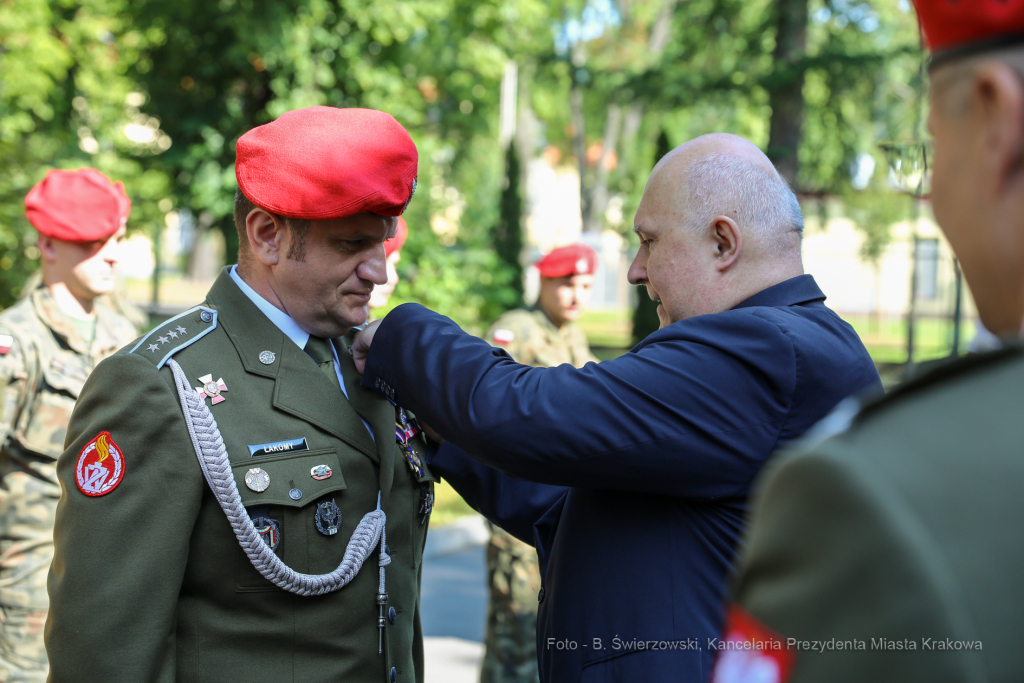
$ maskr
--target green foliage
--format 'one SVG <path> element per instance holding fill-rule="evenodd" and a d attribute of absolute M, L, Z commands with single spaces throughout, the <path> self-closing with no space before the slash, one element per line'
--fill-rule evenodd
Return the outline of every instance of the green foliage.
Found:
<path fill-rule="evenodd" d="M 523 248 L 522 229 L 522 219 L 523 205 L 521 195 L 521 179 L 520 164 L 515 144 L 509 144 L 506 153 L 506 174 L 500 201 L 500 216 L 494 231 L 493 242 L 496 253 L 501 260 L 509 269 L 512 275 L 512 286 L 518 296 L 509 308 L 521 306 L 523 293 L 522 268 L 520 257 Z"/>
<path fill-rule="evenodd" d="M 155 235 L 169 210 L 186 209 L 225 235 L 228 260 L 236 259 L 237 242 L 231 218 L 235 140 L 246 131 L 289 110 L 317 104 L 370 107 L 390 112 L 409 129 L 420 151 L 419 189 L 406 215 L 411 228 L 394 301 L 416 300 L 452 314 L 460 323 L 478 327 L 518 302 L 520 294 L 514 231 L 517 182 L 502 188 L 512 164 L 497 140 L 499 89 L 506 62 L 516 60 L 537 125 L 530 153 L 553 144 L 571 164 L 578 133 L 586 151 L 603 142 L 613 104 L 623 117 L 606 193 L 621 202 L 627 219 L 618 228 L 626 232 L 657 151 L 707 132 L 734 132 L 764 146 L 768 140 L 769 91 L 798 72 L 804 74 L 804 118 L 798 187 L 807 194 L 843 196 L 870 233 L 866 259 L 886 240 L 885 189 L 877 185 L 861 194 L 851 193 L 850 167 L 860 154 L 870 154 L 885 168 L 876 142 L 921 134 L 923 77 L 916 21 L 908 4 L 882 0 L 810 0 L 806 57 L 796 63 L 774 63 L 776 0 L 614 0 L 611 13 L 595 24 L 596 0 L 375 0 L 283 0 L 274 3 L 231 0 L 0 0 L 0 294 L 0 306 L 16 297 L 27 273 L 36 268 L 33 232 L 23 216 L 22 198 L 47 169 L 92 165 L 125 183 L 134 205 L 128 229 Z M 568 94 L 574 81 L 583 90 L 583 131 L 573 128 Z M 592 160 L 583 164 L 585 188 L 592 188 L 601 174 Z M 667 16 L 670 40 L 655 48 L 657 29 Z M 577 40 L 588 20 L 590 34 Z"/>

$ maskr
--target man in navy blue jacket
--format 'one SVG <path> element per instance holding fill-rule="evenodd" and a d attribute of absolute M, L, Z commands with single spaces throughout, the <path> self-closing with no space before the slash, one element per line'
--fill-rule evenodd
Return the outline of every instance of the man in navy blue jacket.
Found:
<path fill-rule="evenodd" d="M 716 135 L 699 138 L 669 153 L 652 172 L 634 223 L 642 244 L 628 276 L 658 301 L 662 328 L 620 358 L 583 367 L 532 368 L 514 363 L 504 352 L 462 332 L 452 321 L 416 305 L 401 306 L 356 338 L 356 366 L 366 365 L 363 382 L 410 409 L 446 439 L 429 463 L 481 513 L 516 536 L 537 546 L 544 576 L 538 625 L 538 648 L 542 680 L 549 683 L 602 682 L 699 682 L 707 679 L 716 652 L 710 647 L 721 631 L 724 586 L 743 526 L 750 483 L 774 449 L 797 438 L 850 393 L 881 388 L 875 368 L 855 332 L 823 304 L 824 297 L 811 276 L 803 274 L 800 256 L 802 217 L 793 193 L 760 151 L 741 137 Z"/>

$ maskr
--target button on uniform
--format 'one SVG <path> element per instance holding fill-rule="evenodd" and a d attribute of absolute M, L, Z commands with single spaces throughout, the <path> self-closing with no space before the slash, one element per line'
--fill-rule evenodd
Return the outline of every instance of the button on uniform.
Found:
<path fill-rule="evenodd" d="M 394 607 L 390 607 L 388 611 L 388 618 L 390 623 L 393 624 L 396 622 L 397 616 L 397 612 Z"/>

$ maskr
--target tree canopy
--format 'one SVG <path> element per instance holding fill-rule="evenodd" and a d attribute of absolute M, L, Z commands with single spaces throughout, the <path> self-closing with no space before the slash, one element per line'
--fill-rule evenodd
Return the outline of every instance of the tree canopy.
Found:
<path fill-rule="evenodd" d="M 274 3 L 234 0 L 0 0 L 0 242 L 0 305 L 10 304 L 38 256 L 21 200 L 47 169 L 92 165 L 125 183 L 134 203 L 129 228 L 155 234 L 169 211 L 188 211 L 200 230 L 222 230 L 232 261 L 237 245 L 232 219 L 234 142 L 247 130 L 294 108 L 316 105 L 371 107 L 388 111 L 409 129 L 420 151 L 419 190 L 406 215 L 411 231 L 395 301 L 415 300 L 443 309 L 461 323 L 479 327 L 517 301 L 516 268 L 494 251 L 506 184 L 507 150 L 499 138 L 500 85 L 508 62 L 518 65 L 519 128 L 512 143 L 525 176 L 529 160 L 551 145 L 582 172 L 584 229 L 627 231 L 663 130 L 671 146 L 713 130 L 742 134 L 769 151 L 806 198 L 888 191 L 878 141 L 918 136 L 921 119 L 922 58 L 915 18 L 907 0 L 556 0 L 375 0 L 283 0 Z M 772 130 L 785 122 L 795 145 L 772 151 Z M 868 157 L 875 159 L 874 173 L 863 179 Z"/>

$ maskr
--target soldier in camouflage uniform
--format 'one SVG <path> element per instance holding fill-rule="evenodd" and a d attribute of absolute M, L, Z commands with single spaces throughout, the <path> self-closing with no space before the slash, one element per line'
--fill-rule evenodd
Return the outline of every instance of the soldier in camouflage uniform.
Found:
<path fill-rule="evenodd" d="M 57 458 L 63 450 L 69 418 L 83 384 L 97 363 L 137 336 L 136 328 L 127 319 L 93 300 L 112 291 L 117 248 L 130 205 L 122 190 L 96 171 L 86 169 L 77 173 L 54 171 L 32 191 L 26 201 L 29 218 L 40 232 L 39 241 L 43 267 L 41 279 L 17 304 L 0 314 L 0 492 L 0 682 L 43 682 L 48 669 L 42 634 L 48 607 L 46 576 L 53 554 L 54 515 L 60 491 L 55 472 Z"/>
<path fill-rule="evenodd" d="M 589 301 L 597 260 L 597 253 L 587 245 L 578 244 L 553 250 L 536 264 L 541 274 L 540 296 L 535 307 L 510 311 L 498 319 L 488 331 L 487 338 L 491 343 L 504 349 L 518 362 L 535 366 L 554 366 L 566 363 L 579 367 L 598 360 L 591 352 L 584 332 L 575 324 Z M 490 597 L 481 683 L 537 683 L 539 679 L 536 644 L 538 598 L 541 582 L 536 549 L 488 522 L 491 532 L 487 553 L 488 582 Z"/>

